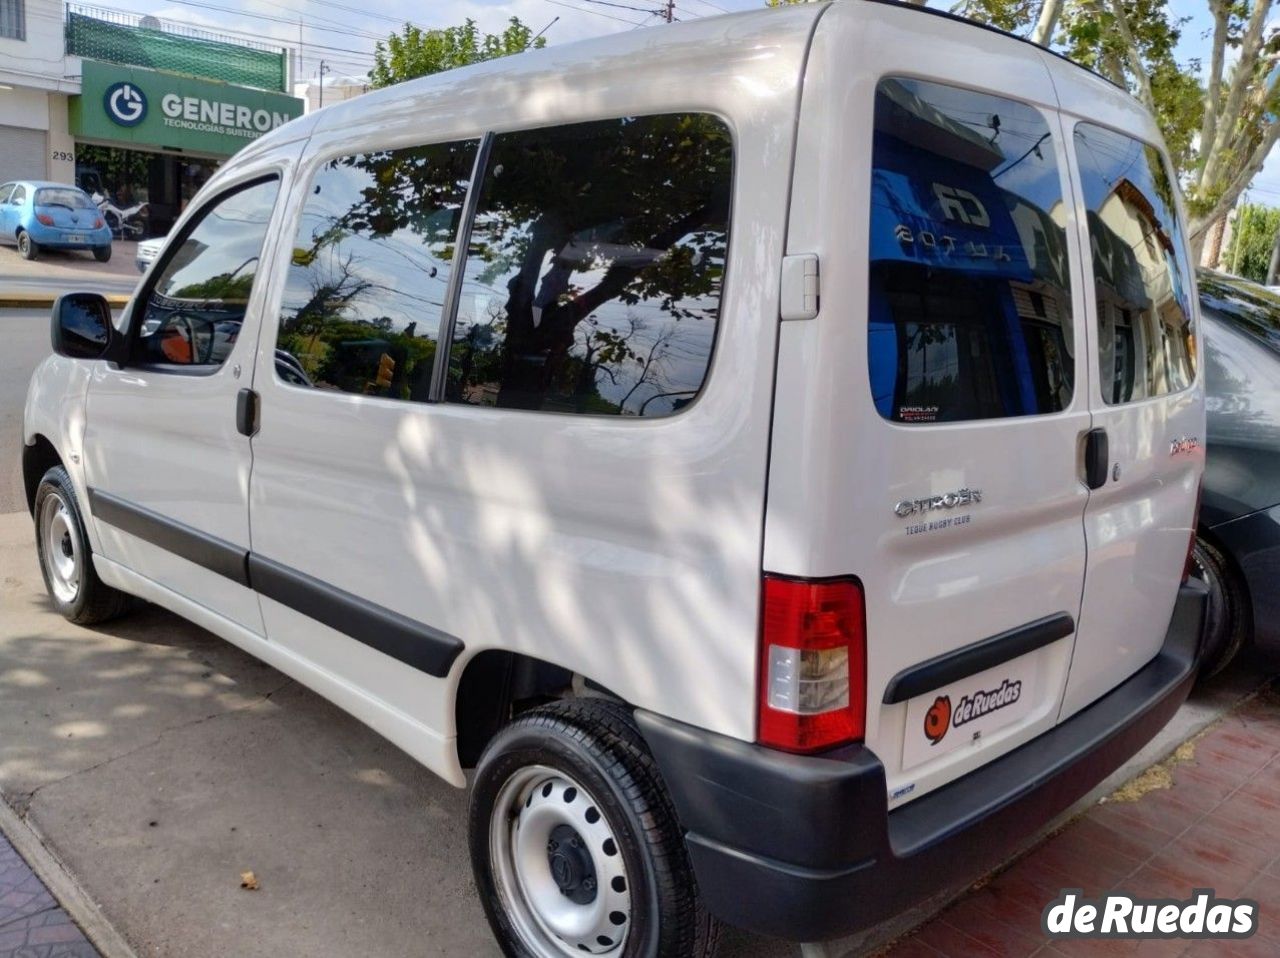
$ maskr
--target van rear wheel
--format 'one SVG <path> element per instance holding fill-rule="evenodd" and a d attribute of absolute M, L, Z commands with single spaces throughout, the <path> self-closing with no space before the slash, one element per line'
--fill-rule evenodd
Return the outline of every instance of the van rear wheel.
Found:
<path fill-rule="evenodd" d="M 486 749 L 477 768 L 470 805 L 469 837 L 473 869 L 489 923 L 505 955 L 521 958 L 564 958 L 589 954 L 625 957 L 659 955 L 675 958 L 704 958 L 714 953 L 719 927 L 701 908 L 680 827 L 655 765 L 627 711 L 614 703 L 585 700 L 548 705 L 529 711 L 501 730 Z"/>

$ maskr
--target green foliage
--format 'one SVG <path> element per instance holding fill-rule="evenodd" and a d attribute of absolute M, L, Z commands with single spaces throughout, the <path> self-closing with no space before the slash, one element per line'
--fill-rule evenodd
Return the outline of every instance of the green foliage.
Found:
<path fill-rule="evenodd" d="M 1229 270 L 1258 283 L 1265 283 L 1272 249 L 1277 234 L 1280 230 L 1280 209 L 1259 204 L 1249 204 L 1238 207 L 1231 241 L 1224 255 L 1224 266 Z"/>
<path fill-rule="evenodd" d="M 1197 78 L 1201 65 L 1197 60 L 1178 61 L 1174 52 L 1188 18 L 1174 18 L 1166 0 L 1123 0 L 1123 9 L 1151 87 L 1156 116 L 1179 174 L 1192 170 L 1198 161 L 1192 144 L 1203 117 L 1205 90 Z M 1054 48 L 1136 93 L 1140 92 L 1110 0 L 1066 0 Z M 1040 0 L 965 0 L 954 9 L 961 15 L 1021 35 L 1030 35 L 1040 12 Z"/>
<path fill-rule="evenodd" d="M 369 75 L 372 87 L 381 87 L 471 64 L 543 47 L 546 39 L 533 37 L 533 31 L 517 17 L 512 17 L 506 29 L 501 34 L 482 34 L 473 20 L 467 19 L 462 26 L 425 30 L 407 23 L 398 34 L 393 34 L 384 42 L 377 42 L 374 55 L 375 63 Z"/>

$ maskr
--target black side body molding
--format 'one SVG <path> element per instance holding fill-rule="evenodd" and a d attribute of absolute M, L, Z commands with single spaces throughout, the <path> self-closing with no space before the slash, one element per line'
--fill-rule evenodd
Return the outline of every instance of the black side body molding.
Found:
<path fill-rule="evenodd" d="M 465 645 L 456 637 L 416 621 L 293 569 L 251 552 L 248 559 L 251 585 L 260 594 L 324 624 L 403 663 L 437 677 L 444 677 Z"/>
<path fill-rule="evenodd" d="M 250 585 L 247 566 L 248 550 L 164 516 L 144 507 L 90 487 L 88 491 L 91 510 L 95 518 L 247 587 Z"/>
<path fill-rule="evenodd" d="M 457 638 L 279 563 L 110 494 L 90 488 L 89 497 L 93 517 L 236 582 L 340 632 L 407 665 L 436 677 L 445 677 L 465 644 Z"/>
<path fill-rule="evenodd" d="M 902 702 L 978 673 L 1042 647 L 1072 634 L 1076 628 L 1072 616 L 1064 611 L 1007 631 L 934 658 L 899 672 L 887 684 L 883 697 L 883 704 Z"/>

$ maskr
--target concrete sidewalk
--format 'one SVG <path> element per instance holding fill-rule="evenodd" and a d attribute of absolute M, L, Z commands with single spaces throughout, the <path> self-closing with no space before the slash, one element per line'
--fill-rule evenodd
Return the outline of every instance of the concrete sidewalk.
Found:
<path fill-rule="evenodd" d="M 436 779 L 384 740 L 307 690 L 204 631 L 152 607 L 92 631 L 71 625 L 50 611 L 39 574 L 28 515 L 0 515 L 0 792 L 25 830 L 30 828 L 137 955 L 224 958 L 229 955 L 497 956 L 471 880 L 465 833 L 466 794 Z M 1112 781 L 1130 776 L 1215 719 L 1259 682 L 1258 673 L 1245 670 L 1185 706 L 1165 733 Z M 863 937 L 832 946 L 832 954 L 865 953 L 926 920 L 947 901 L 941 899 Z M 729 930 L 721 950 L 722 958 L 795 958 L 795 946 Z M 251 869 L 261 880 L 258 892 L 240 889 L 240 873 Z"/>
<path fill-rule="evenodd" d="M 890 949 L 883 958 L 1015 958 L 1101 955 L 1270 957 L 1280 954 L 1280 749 L 1280 695 L 1269 688 L 1179 749 L 1170 759 L 1148 771 Z M 1040 930 L 1043 907 L 1067 888 L 1080 888 L 1089 899 L 1117 892 L 1145 898 L 1191 899 L 1193 889 L 1212 888 L 1220 899 L 1252 898 L 1259 905 L 1259 928 L 1252 938 L 1238 941 L 1136 940 L 1051 940 Z"/>

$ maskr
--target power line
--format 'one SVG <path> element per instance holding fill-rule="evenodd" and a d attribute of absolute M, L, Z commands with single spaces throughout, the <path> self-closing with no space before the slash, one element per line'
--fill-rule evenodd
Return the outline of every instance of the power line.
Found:
<path fill-rule="evenodd" d="M 643 25 L 643 21 L 636 21 L 606 13 L 602 11 L 581 7 L 568 3 L 563 0 L 547 0 L 547 2 L 580 12 L 584 12 L 633 26 L 639 26 Z"/>

